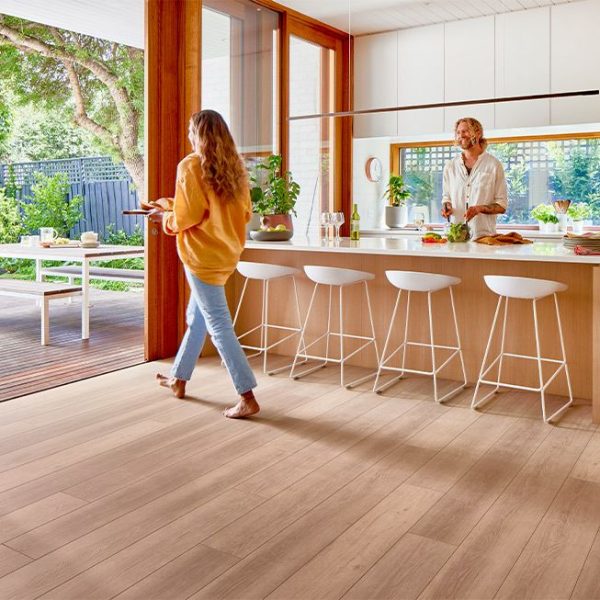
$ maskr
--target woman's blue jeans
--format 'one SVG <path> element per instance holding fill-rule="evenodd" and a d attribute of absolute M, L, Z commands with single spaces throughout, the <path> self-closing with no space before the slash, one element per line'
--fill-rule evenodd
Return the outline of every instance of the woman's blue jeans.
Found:
<path fill-rule="evenodd" d="M 190 287 L 191 293 L 186 315 L 188 328 L 181 343 L 171 371 L 172 376 L 186 381 L 190 380 L 206 338 L 208 332 L 229 373 L 238 394 L 242 394 L 256 387 L 257 382 L 234 331 L 230 312 L 226 300 L 224 286 L 206 284 L 185 268 L 186 276 Z"/>

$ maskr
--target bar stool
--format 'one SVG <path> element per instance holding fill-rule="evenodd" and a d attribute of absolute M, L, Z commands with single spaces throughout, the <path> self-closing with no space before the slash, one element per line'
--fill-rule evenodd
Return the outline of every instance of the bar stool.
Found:
<path fill-rule="evenodd" d="M 519 277 L 505 276 L 489 276 L 484 276 L 485 282 L 489 289 L 497 294 L 499 298 L 481 368 L 479 376 L 474 393 L 471 407 L 476 408 L 490 398 L 500 387 L 504 387 L 529 391 L 539 392 L 541 396 L 542 416 L 545 422 L 548 423 L 568 408 L 573 402 L 572 392 L 565 350 L 557 297 L 557 293 L 567 290 L 566 284 L 553 281 Z M 536 356 L 508 353 L 504 351 L 509 298 L 531 300 L 533 308 L 533 315 L 536 350 Z M 553 295 L 562 357 L 560 360 L 541 357 L 537 308 L 537 301 L 551 295 Z M 509 357 L 536 360 L 538 367 L 539 388 L 506 383 L 501 381 L 503 357 Z M 546 415 L 545 391 L 548 386 L 557 376 L 564 369 L 569 395 L 569 401 L 551 415 Z M 504 310 L 500 346 L 500 352 L 486 369 L 486 364 L 503 300 Z M 558 364 L 557 368 L 549 378 L 544 382 L 542 367 L 543 362 Z M 477 399 L 479 388 L 482 383 L 495 386 L 493 390 L 478 401 Z M 484 379 L 488 372 L 494 367 L 498 363 L 498 375 L 495 381 Z"/>
<path fill-rule="evenodd" d="M 290 364 L 268 371 L 268 351 L 301 332 L 302 325 L 295 276 L 301 273 L 298 269 L 286 266 L 263 263 L 240 261 L 237 266 L 237 270 L 245 279 L 233 322 L 235 328 L 249 280 L 257 280 L 262 281 L 262 296 L 261 323 L 237 336 L 242 348 L 257 351 L 253 354 L 249 354 L 249 359 L 263 354 L 263 372 L 270 375 L 274 374 L 289 368 Z M 269 283 L 274 280 L 291 277 L 294 293 L 296 314 L 298 327 L 291 327 L 268 323 L 269 299 Z M 242 338 L 248 336 L 260 328 L 260 344 L 257 346 L 241 343 Z M 269 329 L 283 330 L 293 332 L 274 342 L 269 343 Z"/>
<path fill-rule="evenodd" d="M 375 336 L 371 306 L 367 281 L 374 279 L 374 275 L 367 272 L 335 267 L 317 266 L 304 266 L 304 270 L 308 278 L 315 283 L 301 335 L 290 375 L 294 379 L 298 379 L 324 367 L 329 363 L 340 364 L 340 383 L 347 388 L 351 388 L 376 375 L 375 372 L 347 383 L 345 382 L 344 371 L 345 362 L 360 351 L 373 344 L 378 363 L 379 358 Z M 365 293 L 371 331 L 371 336 L 356 335 L 344 333 L 343 308 L 343 288 L 361 283 Z M 327 325 L 327 331 L 307 345 L 305 341 L 306 331 L 319 285 L 325 285 L 329 287 L 329 295 Z M 339 291 L 339 332 L 331 332 L 332 310 L 332 293 L 335 286 Z M 344 351 L 344 338 L 365 340 L 361 346 L 346 355 Z M 340 338 L 340 353 L 339 358 L 330 358 L 329 353 L 330 340 L 331 336 Z M 299 373 L 295 371 L 300 359 L 305 359 L 301 362 L 306 362 L 311 359 L 325 361 Z M 325 355 L 308 354 L 308 349 L 326 337 Z M 304 351 L 300 352 L 302 345 Z"/>
<path fill-rule="evenodd" d="M 432 376 L 435 402 L 440 403 L 448 399 L 466 387 L 467 382 L 454 301 L 452 287 L 462 281 L 458 278 L 440 274 L 406 271 L 391 271 L 386 271 L 386 276 L 390 283 L 398 289 L 396 301 L 390 322 L 383 352 L 373 390 L 376 394 L 382 392 L 403 377 L 405 372 Z M 456 346 L 447 346 L 434 343 L 433 332 L 433 319 L 431 299 L 431 294 L 445 289 L 449 291 L 456 341 Z M 411 293 L 427 293 L 429 332 L 429 343 L 408 341 L 408 326 L 410 318 L 410 307 Z M 463 377 L 463 383 L 450 391 L 440 398 L 438 394 L 437 376 L 439 372 L 447 366 L 455 356 L 459 356 Z M 432 369 L 427 371 L 405 367 L 406 348 L 410 346 L 430 348 Z M 392 352 L 386 357 L 388 347 L 403 291 L 408 292 L 405 315 L 403 342 Z M 379 379 L 383 370 L 400 372 L 400 375 L 378 387 Z M 440 349 L 452 351 L 449 357 L 438 366 L 435 353 L 436 349 Z M 402 349 L 401 368 L 388 366 L 387 363 Z"/>

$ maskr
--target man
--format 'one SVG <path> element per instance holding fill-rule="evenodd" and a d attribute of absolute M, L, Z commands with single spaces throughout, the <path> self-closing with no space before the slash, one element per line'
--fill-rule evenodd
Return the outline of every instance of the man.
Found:
<path fill-rule="evenodd" d="M 445 164 L 443 176 L 442 216 L 446 218 L 455 215 L 456 222 L 462 222 L 462 215 L 470 225 L 473 239 L 496 234 L 496 215 L 505 213 L 507 205 L 507 188 L 503 167 L 497 159 L 486 152 L 487 141 L 483 135 L 482 123 L 473 118 L 460 118 L 455 125 L 455 144 L 462 149 L 462 153 Z"/>

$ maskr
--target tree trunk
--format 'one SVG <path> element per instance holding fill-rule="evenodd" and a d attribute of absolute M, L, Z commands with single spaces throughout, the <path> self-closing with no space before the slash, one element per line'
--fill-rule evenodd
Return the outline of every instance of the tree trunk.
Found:
<path fill-rule="evenodd" d="M 139 200 L 144 202 L 145 198 L 144 161 L 144 157 L 139 155 L 130 159 L 124 159 L 124 164 L 132 179 L 137 191 Z"/>

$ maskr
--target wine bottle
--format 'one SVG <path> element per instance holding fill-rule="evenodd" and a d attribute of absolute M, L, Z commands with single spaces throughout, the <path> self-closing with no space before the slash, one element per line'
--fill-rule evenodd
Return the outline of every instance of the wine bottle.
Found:
<path fill-rule="evenodd" d="M 360 218 L 357 207 L 357 204 L 353 204 L 353 211 L 351 215 L 350 232 L 350 240 L 360 240 Z"/>

